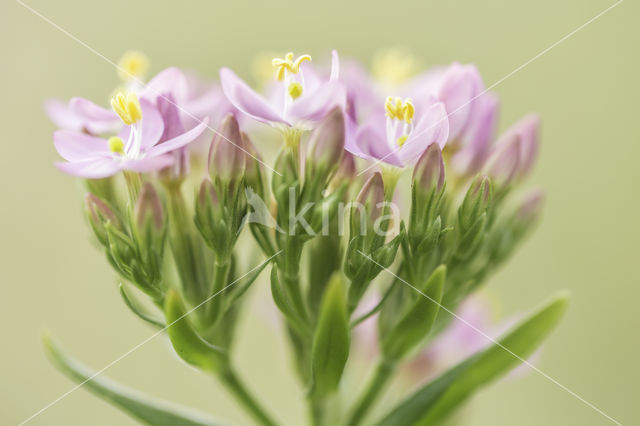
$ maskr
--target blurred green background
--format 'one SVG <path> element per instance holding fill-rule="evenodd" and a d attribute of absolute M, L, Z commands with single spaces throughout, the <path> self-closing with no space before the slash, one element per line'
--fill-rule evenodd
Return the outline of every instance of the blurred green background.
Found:
<path fill-rule="evenodd" d="M 627 0 L 494 88 L 503 101 L 502 127 L 532 110 L 543 117 L 543 147 L 538 167 L 531 180 L 546 189 L 548 199 L 543 224 L 503 271 L 491 281 L 488 291 L 500 302 L 499 317 L 530 308 L 558 288 L 569 288 L 574 296 L 568 315 L 544 348 L 539 368 L 625 425 L 640 423 L 638 396 L 640 345 L 638 328 L 640 211 L 637 185 L 640 180 L 639 55 L 638 1 Z M 102 255 L 89 244 L 89 232 L 83 221 L 80 183 L 53 168 L 57 157 L 51 142 L 52 126 L 41 111 L 43 99 L 53 96 L 65 98 L 77 95 L 100 100 L 116 83 L 114 68 L 104 60 L 16 2 L 4 1 L 0 7 L 2 58 L 0 69 L 2 137 L 1 173 L 0 326 L 2 341 L 0 356 L 0 424 L 17 424 L 71 388 L 73 384 L 51 367 L 43 355 L 39 337 L 43 328 L 51 331 L 74 355 L 100 369 L 154 332 L 132 316 L 120 300 L 113 276 Z M 212 77 L 224 63 L 247 77 L 254 55 L 265 50 L 307 52 L 322 57 L 332 48 L 368 62 L 379 47 L 408 46 L 426 66 L 458 60 L 477 64 L 489 86 L 605 9 L 614 0 L 526 1 L 412 1 L 379 3 L 368 1 L 277 2 L 147 1 L 113 0 L 106 2 L 26 0 L 29 5 L 112 61 L 128 48 L 142 49 L 152 60 L 152 73 L 170 65 L 192 68 Z M 468 425 L 605 425 L 613 423 L 539 374 L 534 374 L 492 385 L 472 401 Z M 110 376 L 155 395 L 194 406 L 241 425 L 249 422 L 215 382 L 178 362 L 162 338 L 154 339 L 106 371 Z M 265 320 L 259 291 L 247 312 L 237 353 L 242 373 L 287 424 L 298 425 L 303 417 L 302 396 L 287 366 L 288 352 L 277 331 Z M 80 389 L 42 413 L 29 425 L 135 424 L 131 419 Z"/>

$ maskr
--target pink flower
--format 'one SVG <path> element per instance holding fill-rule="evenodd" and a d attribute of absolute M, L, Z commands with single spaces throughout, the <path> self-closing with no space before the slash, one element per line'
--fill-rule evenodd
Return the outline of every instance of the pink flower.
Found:
<path fill-rule="evenodd" d="M 447 141 L 449 133 L 449 125 L 443 103 L 439 102 L 432 98 L 430 103 L 423 101 L 422 110 L 414 107 L 410 99 L 393 98 L 389 97 L 384 105 L 384 110 L 381 108 L 369 118 L 368 122 L 359 128 L 355 133 L 355 137 L 346 139 L 345 149 L 357 156 L 368 159 L 382 161 L 393 166 L 402 167 L 413 165 L 430 144 L 437 143 L 442 149 Z"/>
<path fill-rule="evenodd" d="M 331 75 L 328 80 L 320 77 L 310 65 L 311 57 L 307 55 L 303 55 L 294 60 L 292 52 L 283 59 L 274 59 L 273 64 L 277 71 L 278 87 L 267 99 L 252 89 L 230 69 L 222 68 L 220 72 L 221 85 L 224 93 L 233 106 L 248 116 L 258 121 L 278 127 L 293 128 L 301 130 L 309 130 L 322 120 L 327 113 L 337 106 L 344 108 L 346 100 L 346 95 L 344 87 L 338 80 L 339 65 L 337 52 L 333 51 Z"/>
<path fill-rule="evenodd" d="M 163 141 L 165 126 L 162 116 L 156 107 L 145 99 L 138 101 L 136 94 L 123 95 L 119 94 L 112 102 L 117 113 L 125 124 L 118 136 L 107 139 L 72 130 L 60 130 L 54 133 L 54 144 L 58 152 L 67 162 L 57 163 L 58 168 L 66 173 L 85 178 L 104 178 L 125 170 L 140 172 L 150 172 L 160 170 L 173 164 L 174 158 L 170 153 L 188 144 L 200 135 L 207 128 L 207 123 L 203 122 L 186 132 L 181 133 Z"/>
<path fill-rule="evenodd" d="M 117 115 L 112 111 L 99 106 L 88 100 L 83 98 L 76 97 L 71 99 L 68 103 L 57 99 L 51 99 L 45 102 L 44 108 L 46 113 L 53 123 L 60 128 L 75 131 L 82 131 L 91 134 L 99 134 L 116 131 L 123 125 Z"/>

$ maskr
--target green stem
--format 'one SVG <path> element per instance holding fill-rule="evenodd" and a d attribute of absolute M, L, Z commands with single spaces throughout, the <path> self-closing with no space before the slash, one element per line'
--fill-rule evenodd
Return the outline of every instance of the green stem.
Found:
<path fill-rule="evenodd" d="M 142 184 L 142 179 L 140 174 L 136 172 L 126 171 L 123 172 L 126 184 L 128 190 L 130 203 L 131 207 L 135 206 Z"/>
<path fill-rule="evenodd" d="M 220 377 L 223 383 L 230 392 L 236 399 L 256 421 L 259 424 L 265 426 L 275 426 L 276 424 L 256 400 L 249 392 L 231 367 L 230 367 L 221 373 Z"/>
<path fill-rule="evenodd" d="M 299 269 L 300 257 L 300 253 L 302 249 L 302 245 L 296 242 L 294 237 L 287 237 L 286 248 L 284 252 L 284 266 L 282 272 L 285 289 L 294 308 L 305 324 L 309 318 L 301 289 Z"/>
<path fill-rule="evenodd" d="M 347 423 L 350 426 L 357 426 L 362 422 L 371 406 L 382 391 L 395 370 L 395 363 L 392 361 L 382 359 L 378 364 L 372 378 L 364 392 L 358 400 L 353 410 L 352 410 Z"/>
<path fill-rule="evenodd" d="M 325 412 L 324 401 L 316 399 L 309 399 L 309 408 L 310 422 L 312 426 L 322 426 L 325 421 Z"/>
<path fill-rule="evenodd" d="M 211 319 L 211 325 L 215 324 L 222 313 L 221 302 L 225 298 L 221 297 L 212 297 L 222 291 L 223 288 L 228 285 L 228 278 L 230 266 L 230 262 L 229 259 L 218 259 L 214 265 L 214 274 L 212 291 L 211 292 L 211 299 L 208 303 L 207 308 L 209 315 L 208 315 Z"/>

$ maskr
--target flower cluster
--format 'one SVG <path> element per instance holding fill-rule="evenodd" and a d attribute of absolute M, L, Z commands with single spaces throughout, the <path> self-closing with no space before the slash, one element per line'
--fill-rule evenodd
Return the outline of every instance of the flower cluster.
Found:
<path fill-rule="evenodd" d="M 539 140 L 539 119 L 529 114 L 497 136 L 499 103 L 495 94 L 487 91 L 476 67 L 457 63 L 414 74 L 406 55 L 387 55 L 373 75 L 353 60 L 342 63 L 334 50 L 329 65 L 317 64 L 310 55 L 288 54 L 272 59 L 272 78 L 256 91 L 232 70 L 221 68 L 218 82 L 210 82 L 173 67 L 145 82 L 148 60 L 139 52 L 128 52 L 118 64 L 122 85 L 103 103 L 80 98 L 46 102 L 48 116 L 61 128 L 54 133 L 54 146 L 64 161 L 57 164 L 61 171 L 86 179 L 86 213 L 97 240 L 121 282 L 120 291 L 127 306 L 141 319 L 166 332 L 179 357 L 200 370 L 217 375 L 259 424 L 271 425 L 277 422 L 248 391 L 233 367 L 233 339 L 246 292 L 268 265 L 272 296 L 286 327 L 296 371 L 306 388 L 313 424 L 361 424 L 398 368 L 431 352 L 456 320 L 456 311 L 505 261 L 540 216 L 542 197 L 538 189 L 519 197 L 518 190 L 535 163 Z M 507 358 L 492 344 L 412 394 L 381 418 L 380 424 L 430 424 L 445 418 L 482 384 L 513 367 L 519 359 Z M 342 384 L 354 330 L 375 323 L 375 343 L 380 359 L 369 385 L 351 405 L 331 403 Z M 560 317 L 566 298 L 558 297 L 518 325 L 501 342 L 522 357 L 528 357 Z M 138 401 L 135 409 L 117 399 L 115 403 L 147 423 L 152 415 L 189 425 L 187 416 L 165 410 L 160 413 Z M 267 260 L 255 267 L 245 264 L 252 245 L 240 237 L 245 230 Z M 275 128 L 280 140 L 273 141 L 255 122 Z M 64 357 L 49 343 L 56 362 L 64 364 Z M 377 293 L 376 303 L 368 307 L 366 301 Z"/>

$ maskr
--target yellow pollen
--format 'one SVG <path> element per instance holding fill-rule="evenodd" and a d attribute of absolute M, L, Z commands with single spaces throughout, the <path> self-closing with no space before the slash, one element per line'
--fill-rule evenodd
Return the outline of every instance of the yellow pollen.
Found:
<path fill-rule="evenodd" d="M 403 99 L 399 97 L 394 98 L 390 96 L 385 99 L 385 110 L 386 114 L 389 118 L 394 119 L 400 120 L 406 122 L 407 124 L 411 124 L 413 120 L 415 109 L 412 103 L 411 99 Z"/>
<path fill-rule="evenodd" d="M 134 51 L 128 51 L 118 60 L 118 75 L 122 80 L 127 81 L 136 78 L 142 77 L 147 71 L 149 64 L 148 58 L 140 52 Z"/>
<path fill-rule="evenodd" d="M 109 139 L 108 141 L 109 149 L 111 152 L 120 154 L 124 154 L 124 141 L 119 137 L 115 136 L 110 138 Z"/>
<path fill-rule="evenodd" d="M 126 125 L 131 125 L 142 119 L 141 107 L 136 94 L 131 92 L 126 94 L 119 92 L 116 96 L 112 98 L 111 103 L 112 108 Z"/>
<path fill-rule="evenodd" d="M 406 141 L 408 137 L 408 135 L 403 135 L 398 138 L 396 144 L 397 142 L 398 147 L 402 147 Z"/>
<path fill-rule="evenodd" d="M 305 61 L 310 61 L 312 60 L 310 55 L 300 55 L 297 59 L 293 59 L 294 56 L 292 52 L 286 54 L 284 59 L 280 58 L 274 58 L 272 61 L 272 66 L 276 68 L 276 76 L 279 81 L 283 81 L 285 77 L 287 71 L 292 74 L 296 74 L 299 72 L 301 63 Z"/>
<path fill-rule="evenodd" d="M 288 88 L 288 92 L 292 99 L 296 99 L 300 96 L 301 96 L 303 92 L 303 88 L 301 83 L 296 82 L 294 82 L 290 84 Z"/>

